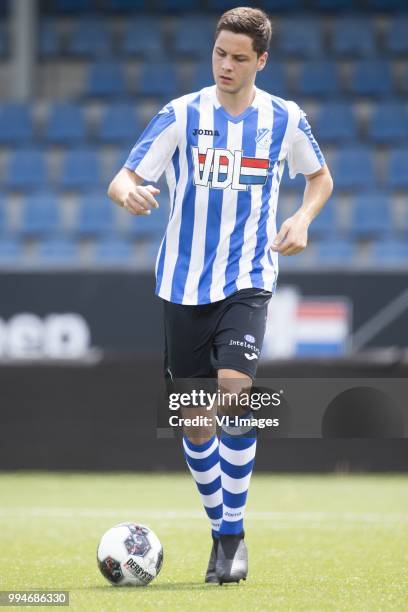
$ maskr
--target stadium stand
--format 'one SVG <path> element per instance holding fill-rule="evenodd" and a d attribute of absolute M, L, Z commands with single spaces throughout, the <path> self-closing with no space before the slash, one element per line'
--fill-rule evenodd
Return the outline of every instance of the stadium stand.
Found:
<path fill-rule="evenodd" d="M 16 149 L 9 155 L 8 159 L 6 175 L 4 181 L 7 188 L 11 191 L 30 191 L 34 188 L 46 188 L 48 176 L 46 161 L 44 153 L 41 149 L 33 149 L 26 148 L 24 149 Z"/>
<path fill-rule="evenodd" d="M 129 21 L 125 26 L 124 34 L 120 44 L 120 52 L 125 55 L 132 56 L 137 56 L 146 59 L 159 59 L 164 56 L 165 52 L 160 29 L 153 18 L 137 18 Z M 157 32 L 155 36 L 150 35 L 153 31 Z"/>
<path fill-rule="evenodd" d="M 366 192 L 353 198 L 351 207 L 352 213 L 350 228 L 350 235 L 361 238 L 383 238 L 392 232 L 392 219 L 388 200 L 386 196 L 376 192 L 370 193 Z"/>
<path fill-rule="evenodd" d="M 107 25 L 102 21 L 91 19 L 85 19 L 77 22 L 72 33 L 69 41 L 67 50 L 69 54 L 85 57 L 94 56 L 109 56 L 111 51 L 109 32 Z"/>
<path fill-rule="evenodd" d="M 28 195 L 24 198 L 20 229 L 19 227 L 19 232 L 26 237 L 51 237 L 59 231 L 60 227 L 60 209 L 57 204 L 56 198 L 47 191 Z"/>
<path fill-rule="evenodd" d="M 349 264 L 354 260 L 358 261 L 355 246 L 352 241 L 342 240 L 332 241 L 334 240 L 328 240 L 317 243 L 315 253 L 316 261 L 322 266 Z"/>
<path fill-rule="evenodd" d="M 408 246 L 407 242 L 397 241 L 394 239 L 374 242 L 372 256 L 376 265 L 383 265 L 393 267 L 398 267 L 402 265 L 405 265 L 408 258 Z"/>
<path fill-rule="evenodd" d="M 0 239 L 0 262 L 1 266 L 12 266 L 17 264 L 23 260 L 24 256 L 24 252 L 23 243 L 16 238 L 9 238 L 7 239 Z"/>
<path fill-rule="evenodd" d="M 113 143 L 122 144 L 133 141 L 141 131 L 135 106 L 131 104 L 119 103 L 105 105 L 97 132 L 97 136 L 100 141 L 107 143 Z"/>
<path fill-rule="evenodd" d="M 85 94 L 91 97 L 97 98 L 102 97 L 121 97 L 126 95 L 126 86 L 124 73 L 122 67 L 118 63 L 111 61 L 99 61 L 89 66 L 86 89 Z"/>
<path fill-rule="evenodd" d="M 2 105 L 0 109 L 0 145 L 10 144 L 19 145 L 26 143 L 26 141 L 31 140 L 34 134 L 33 125 L 30 109 L 26 104 L 9 102 Z"/>
<path fill-rule="evenodd" d="M 382 143 L 387 144 L 398 143 L 402 143 L 408 139 L 408 112 L 406 104 L 398 102 L 381 102 L 375 108 L 370 123 L 369 132 L 369 136 L 372 142 L 380 144 Z"/>
<path fill-rule="evenodd" d="M 408 190 L 408 174 L 407 170 L 408 166 L 408 147 L 402 147 L 391 150 L 388 159 L 387 170 L 386 177 L 387 175 L 386 184 L 389 188 L 399 190 Z"/>
<path fill-rule="evenodd" d="M 408 53 L 408 40 L 407 36 L 408 26 L 408 19 L 405 17 L 395 17 L 387 33 L 385 41 L 385 50 L 390 53 L 396 56 L 403 55 Z"/>
<path fill-rule="evenodd" d="M 310 58 L 314 58 L 323 56 L 321 24 L 320 19 L 292 18 L 284 18 L 277 29 L 278 45 L 278 49 L 280 53 L 290 57 Z"/>
<path fill-rule="evenodd" d="M 350 87 L 351 93 L 360 96 L 385 96 L 393 93 L 393 87 L 391 67 L 389 62 L 384 60 L 377 60 L 366 59 L 357 61 L 353 67 Z"/>
<path fill-rule="evenodd" d="M 375 39 L 373 23 L 364 19 L 360 19 L 345 17 L 336 21 L 332 42 L 332 50 L 335 56 L 339 58 L 348 57 L 363 57 L 375 55 Z"/>
<path fill-rule="evenodd" d="M 319 110 L 316 115 L 314 129 L 321 143 L 338 143 L 355 141 L 358 135 L 357 128 L 357 121 L 351 104 L 334 102 L 329 101 L 325 104 L 321 105 Z"/>
<path fill-rule="evenodd" d="M 80 199 L 76 217 L 73 229 L 75 235 L 80 237 L 97 236 L 105 236 L 111 233 L 114 228 L 114 214 L 115 210 L 108 200 L 105 192 L 92 192 L 82 196 Z"/>
<path fill-rule="evenodd" d="M 330 61 L 319 61 L 313 61 L 305 62 L 301 65 L 299 78 L 297 86 L 297 91 L 300 96 L 306 96 L 333 97 L 339 89 L 339 77 L 336 62 Z"/>
<path fill-rule="evenodd" d="M 45 129 L 45 139 L 51 143 L 60 144 L 79 144 L 86 140 L 87 132 L 87 128 L 83 111 L 80 105 L 73 103 L 55 103 L 51 109 L 47 121 Z"/>
<path fill-rule="evenodd" d="M 180 19 L 176 31 L 173 44 L 175 52 L 180 55 L 185 55 L 189 57 L 201 58 L 204 55 L 208 55 L 208 41 L 213 39 L 214 25 L 214 20 L 206 18 L 188 17 Z"/>
<path fill-rule="evenodd" d="M 157 110 L 171 98 L 212 84 L 211 44 L 216 16 L 231 5 L 225 0 L 203 0 L 193 5 L 189 0 L 78 0 L 41 0 L 38 33 L 38 82 L 35 99 L 26 104 L 10 99 L 6 89 L 0 95 L 0 169 L 4 188 L 0 209 L 0 266 L 26 260 L 34 243 L 35 260 L 42 264 L 79 263 L 124 265 L 141 243 L 144 263 L 150 264 L 162 236 L 167 216 L 166 188 L 161 188 L 161 209 L 147 218 L 125 217 L 107 202 L 106 189 L 114 171 L 121 167 L 138 135 Z M 408 21 L 406 0 L 264 0 L 259 4 L 272 13 L 275 22 L 270 60 L 257 79 L 258 87 L 298 102 L 308 114 L 317 140 L 321 143 L 335 179 L 335 195 L 310 228 L 311 255 L 283 265 L 312 266 L 324 258 L 326 265 L 359 265 L 360 244 L 368 245 L 366 265 L 398 265 L 408 261 L 404 240 L 408 233 L 408 109 L 405 97 L 408 90 Z M 0 5 L 0 67 L 5 67 L 9 56 L 9 30 L 5 14 Z M 299 203 L 304 183 L 302 175 L 291 181 L 285 169 L 281 192 Z M 15 224 L 7 223 L 11 198 L 20 198 L 21 215 Z M 71 225 L 61 222 L 68 212 Z M 83 242 L 90 243 L 90 249 L 82 249 Z"/>
<path fill-rule="evenodd" d="M 336 204 L 332 199 L 323 209 L 311 225 L 309 232 L 310 237 L 314 239 L 335 238 L 339 231 L 339 226 Z"/>
<path fill-rule="evenodd" d="M 103 239 L 97 242 L 94 247 L 92 260 L 95 265 L 117 265 L 126 266 L 132 261 L 133 249 L 132 242 L 115 237 Z"/>
<path fill-rule="evenodd" d="M 94 149 L 79 148 L 66 151 L 62 164 L 62 169 L 60 179 L 60 184 L 62 189 L 70 190 L 81 189 L 90 189 L 101 181 L 101 173 L 99 152 Z"/>
<path fill-rule="evenodd" d="M 55 237 L 39 241 L 37 246 L 36 257 L 38 263 L 42 263 L 44 265 L 62 265 L 71 266 L 79 261 L 79 256 L 78 245 L 72 239 Z"/>

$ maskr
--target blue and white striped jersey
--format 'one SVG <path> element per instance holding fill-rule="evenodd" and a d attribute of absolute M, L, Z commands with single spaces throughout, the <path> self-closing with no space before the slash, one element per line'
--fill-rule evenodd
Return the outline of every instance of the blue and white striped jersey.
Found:
<path fill-rule="evenodd" d="M 147 181 L 156 182 L 165 171 L 170 197 L 169 221 L 156 260 L 156 294 L 168 301 L 189 305 L 204 304 L 221 300 L 240 289 L 252 287 L 275 291 L 278 271 L 277 254 L 269 249 L 276 234 L 276 209 L 280 183 L 287 158 L 291 179 L 298 173 L 310 174 L 320 169 L 325 163 L 303 111 L 293 102 L 284 100 L 257 89 L 253 103 L 239 116 L 230 116 L 217 100 L 215 85 L 172 101 L 155 116 L 142 134 L 128 157 L 125 166 Z"/>

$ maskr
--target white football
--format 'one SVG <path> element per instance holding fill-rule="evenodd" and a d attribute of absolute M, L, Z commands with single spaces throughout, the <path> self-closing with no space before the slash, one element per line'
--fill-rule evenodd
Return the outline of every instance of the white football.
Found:
<path fill-rule="evenodd" d="M 163 548 L 158 538 L 152 530 L 146 526 L 136 523 L 121 523 L 108 530 L 102 537 L 97 550 L 97 558 L 98 566 L 103 576 L 111 583 L 116 586 L 128 585 L 139 586 L 146 586 L 159 574 L 163 559 Z"/>

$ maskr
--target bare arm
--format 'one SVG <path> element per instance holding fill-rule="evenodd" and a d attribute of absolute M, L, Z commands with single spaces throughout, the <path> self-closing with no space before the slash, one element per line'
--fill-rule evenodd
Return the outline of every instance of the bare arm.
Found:
<path fill-rule="evenodd" d="M 293 216 L 285 220 L 276 236 L 271 250 L 278 252 L 283 255 L 293 255 L 298 253 L 305 249 L 307 245 L 307 235 L 309 225 L 321 210 L 331 195 L 333 188 L 333 181 L 331 175 L 327 166 L 325 164 L 318 172 L 306 176 L 306 185 L 302 204 Z"/>
<path fill-rule="evenodd" d="M 161 192 L 160 190 L 151 185 L 142 186 L 143 180 L 142 178 L 126 168 L 122 168 L 113 179 L 108 188 L 108 195 L 115 203 L 128 210 L 131 214 L 138 215 L 149 215 L 152 208 L 158 208 L 159 205 L 154 196 Z"/>

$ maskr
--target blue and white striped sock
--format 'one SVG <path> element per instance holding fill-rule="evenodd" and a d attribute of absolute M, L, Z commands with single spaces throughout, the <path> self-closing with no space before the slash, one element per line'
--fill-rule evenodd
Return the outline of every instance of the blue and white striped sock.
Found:
<path fill-rule="evenodd" d="M 221 474 L 219 456 L 219 441 L 215 434 L 211 439 L 204 443 L 199 445 L 194 444 L 185 436 L 183 436 L 183 444 L 185 457 L 191 473 L 197 485 L 206 513 L 210 520 L 212 528 L 212 532 L 215 537 L 218 537 L 221 522 L 223 514 L 223 503 L 221 481 Z"/>
<path fill-rule="evenodd" d="M 223 516 L 220 529 L 220 534 L 237 534 L 243 532 L 243 522 L 248 490 L 255 459 L 256 447 L 256 428 L 245 434 L 230 435 L 222 431 L 219 448 L 223 502 Z"/>

